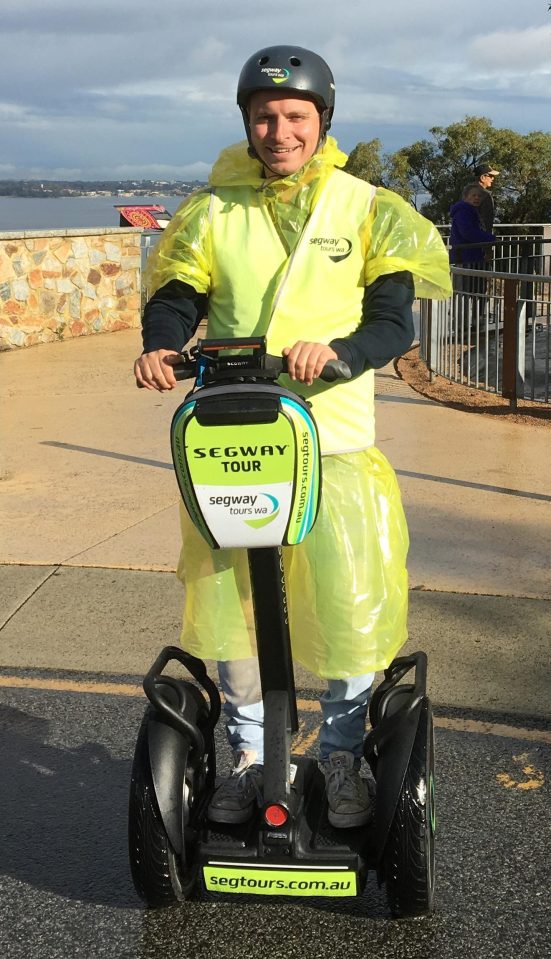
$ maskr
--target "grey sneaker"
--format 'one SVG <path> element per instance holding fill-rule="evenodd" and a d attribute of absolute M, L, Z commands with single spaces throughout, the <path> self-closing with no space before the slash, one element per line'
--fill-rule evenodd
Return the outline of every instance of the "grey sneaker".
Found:
<path fill-rule="evenodd" d="M 260 806 L 262 801 L 263 767 L 254 763 L 255 752 L 241 751 L 235 755 L 235 766 L 230 775 L 216 790 L 210 802 L 208 809 L 208 818 L 212 821 L 220 823 L 237 824 L 247 821 L 252 814 L 255 802 Z"/>
<path fill-rule="evenodd" d="M 373 809 L 367 781 L 360 776 L 359 769 L 359 761 L 355 759 L 351 752 L 341 751 L 330 754 L 329 759 L 322 764 L 326 782 L 326 791 L 328 803 L 328 819 L 331 825 L 337 828 L 347 828 L 356 827 L 366 824 L 372 816 Z"/>

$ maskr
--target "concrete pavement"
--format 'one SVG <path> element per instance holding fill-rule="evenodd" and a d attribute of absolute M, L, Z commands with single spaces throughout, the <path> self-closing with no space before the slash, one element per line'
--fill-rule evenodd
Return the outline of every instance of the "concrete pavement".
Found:
<path fill-rule="evenodd" d="M 180 389 L 164 396 L 135 389 L 130 367 L 141 346 L 138 331 L 123 331 L 1 354 L 2 446 L 0 493 L 0 670 L 65 669 L 111 674 L 142 674 L 160 645 L 178 640 L 182 590 L 173 574 L 179 549 L 178 492 L 170 464 L 168 430 L 172 413 L 184 396 Z M 549 716 L 549 661 L 551 510 L 551 430 L 454 411 L 418 396 L 387 367 L 377 375 L 378 444 L 398 472 L 410 528 L 411 636 L 408 646 L 426 649 L 431 658 L 431 693 L 437 704 L 540 716 Z M 312 686 L 312 679 L 299 672 L 298 682 Z"/>

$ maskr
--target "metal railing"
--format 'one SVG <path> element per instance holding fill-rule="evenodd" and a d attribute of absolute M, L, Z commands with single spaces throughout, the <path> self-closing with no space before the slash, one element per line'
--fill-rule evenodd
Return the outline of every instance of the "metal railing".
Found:
<path fill-rule="evenodd" d="M 551 270 L 543 274 L 489 270 L 485 268 L 452 267 L 453 293 L 449 301 L 420 301 L 420 353 L 431 374 L 436 373 L 461 384 L 500 395 L 508 399 L 512 408 L 516 408 L 518 398 L 550 404 L 551 308 Z"/>
<path fill-rule="evenodd" d="M 487 247 L 487 261 L 484 268 L 497 272 L 518 273 L 528 273 L 538 275 L 551 275 L 551 224 L 498 224 L 492 227 L 497 239 L 494 244 L 481 244 Z M 447 247 L 449 247 L 451 226 L 448 224 L 437 227 Z M 456 249 L 463 250 L 463 261 L 465 266 L 469 266 L 468 257 L 468 246 Z"/>
<path fill-rule="evenodd" d="M 145 272 L 148 256 L 158 241 L 161 235 L 160 231 L 144 230 L 141 237 L 141 274 L 142 278 L 141 287 L 141 312 L 143 315 L 143 310 L 147 301 L 149 294 L 144 281 Z"/>

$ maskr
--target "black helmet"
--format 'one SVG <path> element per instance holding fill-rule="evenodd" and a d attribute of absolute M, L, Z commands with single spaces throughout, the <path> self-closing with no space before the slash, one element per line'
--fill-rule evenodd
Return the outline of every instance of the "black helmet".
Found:
<path fill-rule="evenodd" d="M 237 102 L 242 112 L 248 137 L 250 142 L 250 130 L 247 112 L 248 103 L 253 93 L 262 90 L 285 90 L 290 92 L 307 93 L 317 105 L 321 116 L 320 143 L 331 126 L 331 120 L 334 108 L 335 94 L 334 78 L 328 65 L 320 56 L 309 50 L 297 46 L 279 45 L 260 49 L 245 62 L 239 77 L 237 91 Z"/>

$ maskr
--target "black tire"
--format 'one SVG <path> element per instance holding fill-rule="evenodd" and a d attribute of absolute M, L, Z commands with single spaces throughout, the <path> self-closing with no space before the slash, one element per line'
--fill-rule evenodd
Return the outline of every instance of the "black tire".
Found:
<path fill-rule="evenodd" d="M 390 910 L 395 918 L 418 917 L 430 914 L 434 907 L 435 843 L 434 768 L 434 736 L 432 710 L 429 701 L 424 701 L 411 755 L 384 853 L 384 869 L 387 897 Z"/>
<path fill-rule="evenodd" d="M 182 860 L 173 849 L 163 824 L 154 788 L 149 755 L 147 729 L 152 710 L 150 706 L 146 711 L 138 736 L 132 772 L 129 805 L 129 854 L 132 877 L 137 894 L 151 908 L 167 907 L 190 897 L 197 880 L 197 867 L 192 864 L 184 867 Z M 186 851 L 188 862 L 192 860 L 192 850 L 187 846 Z"/>

